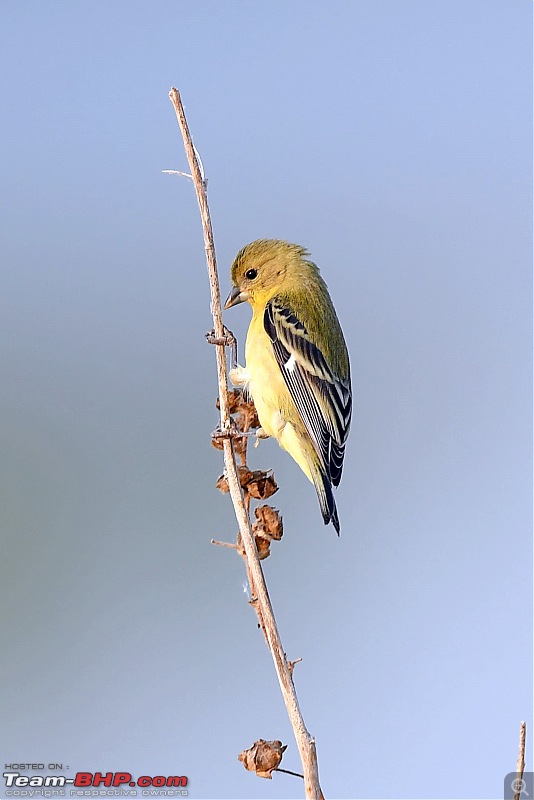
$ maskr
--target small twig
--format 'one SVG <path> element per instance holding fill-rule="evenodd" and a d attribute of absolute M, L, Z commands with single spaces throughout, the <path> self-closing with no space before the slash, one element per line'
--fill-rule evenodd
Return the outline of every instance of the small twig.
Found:
<path fill-rule="evenodd" d="M 288 667 L 290 671 L 291 675 L 293 675 L 294 666 L 298 663 L 302 662 L 302 657 L 300 657 L 294 660 L 288 661 Z"/>
<path fill-rule="evenodd" d="M 520 725 L 519 752 L 517 763 L 517 772 L 515 781 L 513 782 L 515 787 L 514 796 L 514 800 L 519 800 L 523 790 L 522 788 L 523 784 L 523 777 L 525 766 L 526 729 L 526 722 L 522 721 Z"/>
<path fill-rule="evenodd" d="M 300 710 L 294 685 L 278 630 L 257 550 L 250 520 L 246 510 L 243 493 L 239 479 L 232 438 L 222 439 L 226 475 L 246 557 L 251 590 L 257 597 L 257 610 L 275 666 L 280 687 L 297 744 L 303 767 L 305 795 L 309 800 L 323 800 L 320 786 L 315 741 L 307 730 Z M 214 324 L 214 336 L 219 339 L 226 335 L 223 323 L 220 291 L 212 229 L 206 189 L 206 179 L 195 150 L 179 92 L 172 87 L 169 96 L 175 110 L 195 188 L 201 217 L 211 294 L 211 308 Z M 225 347 L 215 347 L 219 393 L 221 427 L 223 431 L 231 427 L 227 383 Z"/>
<path fill-rule="evenodd" d="M 278 767 L 272 771 L 276 771 L 284 773 L 295 776 L 302 779 L 305 777 L 302 774 Z"/>
<path fill-rule="evenodd" d="M 215 440 L 227 440 L 238 439 L 242 438 L 245 434 L 237 429 L 230 421 L 230 427 L 222 429 L 218 428 L 211 433 L 211 438 Z"/>
<path fill-rule="evenodd" d="M 168 169 L 169 170 L 162 170 L 162 173 L 166 174 L 179 175 L 187 178 L 193 180 L 193 176 L 191 174 L 184 172 L 181 171 Z"/>
<path fill-rule="evenodd" d="M 206 334 L 206 338 L 208 342 L 214 345 L 227 346 L 231 348 L 231 368 L 234 369 L 237 365 L 237 340 L 233 333 L 224 325 L 224 335 L 220 337 L 215 336 L 215 332 L 211 331 Z"/>
<path fill-rule="evenodd" d="M 238 546 L 235 543 L 231 543 L 219 541 L 212 538 L 211 543 L 212 544 L 218 546 L 230 548 L 238 550 Z"/>

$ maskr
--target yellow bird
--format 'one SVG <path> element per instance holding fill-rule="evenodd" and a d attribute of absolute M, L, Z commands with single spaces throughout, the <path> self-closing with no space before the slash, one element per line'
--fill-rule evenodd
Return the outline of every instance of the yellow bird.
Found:
<path fill-rule="evenodd" d="M 246 341 L 246 367 L 237 367 L 229 372 L 232 383 L 247 387 L 255 404 L 263 431 L 274 438 L 294 459 L 315 487 L 325 525 L 331 522 L 339 535 L 339 522 L 332 489 L 341 479 L 345 445 L 349 430 L 352 406 L 349 357 L 341 328 L 326 285 L 316 265 L 308 259 L 309 254 L 304 247 L 279 240 L 258 240 L 246 245 L 237 255 L 231 267 L 232 290 L 225 304 L 226 309 L 245 301 L 250 303 L 253 313 Z"/>

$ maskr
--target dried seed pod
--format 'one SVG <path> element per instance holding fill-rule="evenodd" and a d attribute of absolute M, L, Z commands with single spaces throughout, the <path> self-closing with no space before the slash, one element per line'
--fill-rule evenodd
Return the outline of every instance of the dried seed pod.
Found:
<path fill-rule="evenodd" d="M 264 500 L 273 495 L 278 489 L 274 476 L 271 470 L 267 471 L 255 470 L 253 473 L 251 478 L 247 484 L 247 489 L 251 497 L 255 499 Z"/>
<path fill-rule="evenodd" d="M 223 473 L 217 480 L 215 485 L 217 489 L 224 493 L 229 493 L 229 487 L 228 483 L 227 476 Z"/>
<path fill-rule="evenodd" d="M 228 391 L 229 413 L 241 418 L 236 420 L 237 426 L 240 430 L 246 431 L 252 429 L 259 428 L 260 425 L 255 406 L 253 402 L 242 389 L 236 388 Z M 220 398 L 217 398 L 215 407 L 220 408 Z"/>
<path fill-rule="evenodd" d="M 252 747 L 243 751 L 239 754 L 238 758 L 244 765 L 247 770 L 255 772 L 260 777 L 271 779 L 273 770 L 277 769 L 282 759 L 283 754 L 288 745 L 283 745 L 280 740 L 268 741 L 261 739 L 256 741 Z"/>
<path fill-rule="evenodd" d="M 254 480 L 255 473 L 249 469 L 246 465 L 238 466 L 238 475 L 241 485 L 245 491 L 249 491 L 249 486 Z M 224 472 L 216 481 L 216 486 L 222 493 L 229 493 L 229 487 L 227 477 Z"/>
<path fill-rule="evenodd" d="M 280 540 L 283 535 L 283 523 L 282 518 L 278 510 L 268 505 L 263 505 L 255 508 L 255 512 L 256 521 L 253 525 L 253 530 L 256 537 L 271 540 Z"/>
<path fill-rule="evenodd" d="M 255 541 L 258 553 L 259 560 L 263 560 L 270 556 L 270 540 L 259 536 L 255 536 Z"/>
<path fill-rule="evenodd" d="M 238 474 L 241 486 L 248 491 L 250 491 L 249 487 L 251 483 L 254 479 L 254 472 L 245 465 L 239 465 L 238 468 Z"/>
<path fill-rule="evenodd" d="M 243 418 L 243 430 L 256 429 L 260 427 L 260 422 L 258 417 L 256 408 L 252 400 L 247 400 L 243 397 L 240 404 L 240 412 Z"/>
<path fill-rule="evenodd" d="M 260 561 L 266 559 L 270 554 L 271 539 L 267 536 L 261 534 L 257 534 L 253 524 L 253 529 L 254 537 Z M 237 549 L 240 554 L 244 556 L 245 552 L 241 535 L 238 531 L 236 542 Z"/>
<path fill-rule="evenodd" d="M 227 391 L 228 395 L 229 413 L 234 414 L 238 412 L 241 400 L 242 390 L 238 388 Z M 220 410 L 220 399 L 221 398 L 217 397 L 216 402 L 216 408 Z"/>

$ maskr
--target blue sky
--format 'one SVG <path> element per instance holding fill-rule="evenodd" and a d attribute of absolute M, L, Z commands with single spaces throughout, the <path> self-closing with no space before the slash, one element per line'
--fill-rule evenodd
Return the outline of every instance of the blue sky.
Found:
<path fill-rule="evenodd" d="M 211 323 L 201 228 L 192 185 L 161 170 L 187 168 L 168 90 L 178 86 L 206 170 L 223 294 L 230 288 L 229 265 L 241 245 L 260 237 L 284 238 L 307 246 L 331 289 L 351 355 L 355 409 L 343 480 L 337 495 L 342 537 L 322 525 L 313 490 L 292 461 L 270 440 L 251 453 L 253 467 L 275 469 L 286 533 L 264 568 L 288 657 L 304 659 L 294 674 L 305 722 L 316 738 L 323 791 L 328 798 L 493 798 L 501 796 L 504 775 L 515 767 L 520 720 L 532 721 L 531 382 L 531 3 L 521 0 L 424 0 L 121 2 L 4 1 L 0 10 L 2 108 L 0 469 L 3 498 L 0 507 L 2 620 L 0 757 L 5 761 L 56 761 L 75 771 L 127 770 L 135 774 L 186 774 L 192 798 L 290 798 L 303 796 L 298 780 L 282 774 L 267 782 L 245 772 L 236 755 L 259 737 L 288 743 L 283 766 L 299 771 L 298 757 L 267 650 L 246 601 L 242 563 L 232 552 L 211 547 L 210 538 L 232 539 L 236 528 L 230 502 L 213 488 L 223 463 L 208 439 L 217 422 L 215 356 L 203 338 Z M 227 321 L 243 343 L 250 311 L 243 306 L 228 312 Z"/>

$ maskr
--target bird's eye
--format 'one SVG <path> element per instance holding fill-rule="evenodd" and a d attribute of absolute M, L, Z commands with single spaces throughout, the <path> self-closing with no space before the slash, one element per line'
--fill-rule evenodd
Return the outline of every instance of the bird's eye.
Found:
<path fill-rule="evenodd" d="M 257 270 L 253 268 L 248 270 L 245 274 L 245 277 L 250 280 L 254 280 L 257 276 Z"/>

